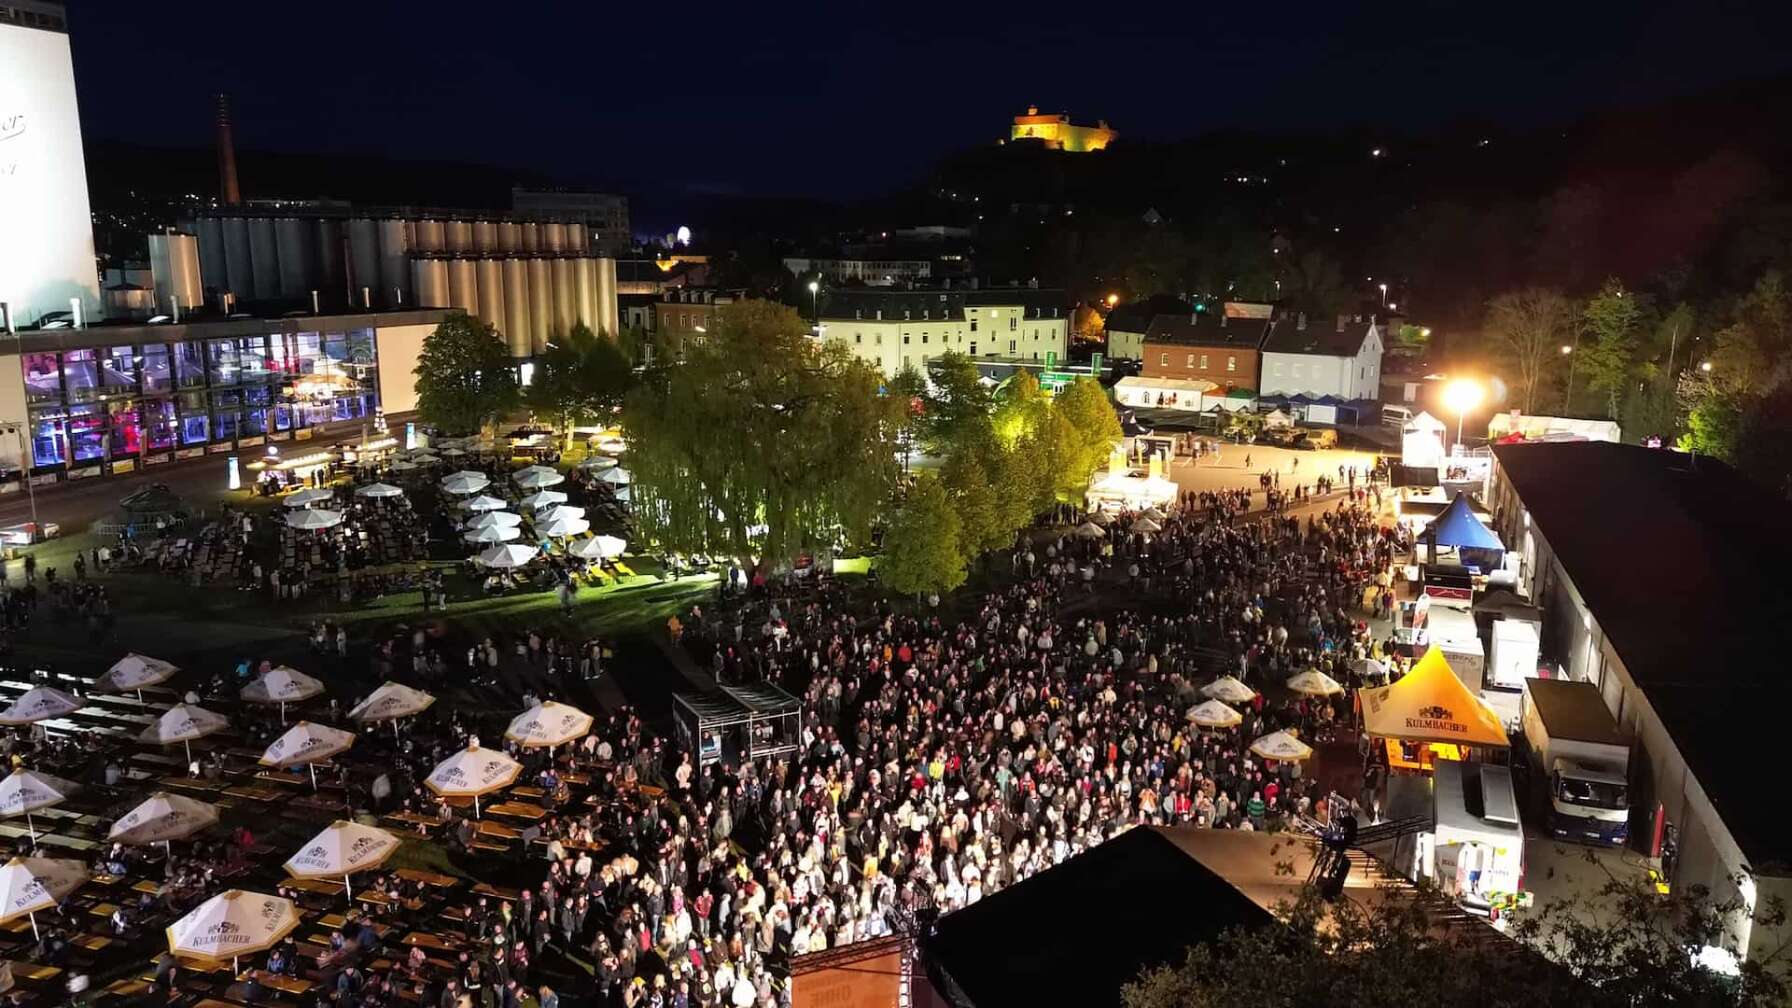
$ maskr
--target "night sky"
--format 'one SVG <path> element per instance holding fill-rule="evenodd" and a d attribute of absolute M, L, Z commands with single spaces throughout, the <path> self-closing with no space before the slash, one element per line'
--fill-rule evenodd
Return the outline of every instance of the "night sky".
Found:
<path fill-rule="evenodd" d="M 912 182 L 943 153 L 1005 136 L 1007 119 L 1030 103 L 1086 121 L 1105 118 L 1126 136 L 1167 140 L 1230 125 L 1281 131 L 1374 125 L 1398 134 L 1467 119 L 1537 125 L 1614 104 L 1660 98 L 1792 69 L 1783 40 L 1792 18 L 1785 2 L 1413 4 L 1267 3 L 1136 5 L 841 3 L 818 6 L 563 2 L 231 2 L 123 3 L 72 0 L 70 8 L 84 127 L 93 137 L 198 147 L 210 143 L 210 92 L 235 94 L 240 147 L 466 161 L 544 173 L 566 183 L 689 192 L 863 196 Z"/>

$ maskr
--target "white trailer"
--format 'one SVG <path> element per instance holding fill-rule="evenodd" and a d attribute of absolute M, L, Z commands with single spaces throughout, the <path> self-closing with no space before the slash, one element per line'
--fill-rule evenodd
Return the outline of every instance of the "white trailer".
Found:
<path fill-rule="evenodd" d="M 1485 671 L 1486 685 L 1505 689 L 1518 690 L 1523 688 L 1526 680 L 1536 675 L 1540 648 L 1538 625 L 1528 620 L 1503 618 L 1494 621 L 1491 628 L 1487 667 Z"/>
<path fill-rule="evenodd" d="M 1524 872 L 1524 833 L 1508 767 L 1441 759 L 1435 763 L 1433 779 L 1434 830 L 1421 844 L 1420 869 L 1460 903 L 1479 909 L 1509 906 L 1521 900 Z"/>

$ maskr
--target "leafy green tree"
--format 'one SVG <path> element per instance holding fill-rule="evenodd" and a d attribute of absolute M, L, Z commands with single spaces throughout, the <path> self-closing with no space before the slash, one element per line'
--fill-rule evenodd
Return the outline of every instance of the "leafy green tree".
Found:
<path fill-rule="evenodd" d="M 502 337 L 492 325 L 460 312 L 450 313 L 423 342 L 415 370 L 419 412 L 423 419 L 452 434 L 472 433 L 510 413 L 518 407 L 519 397 L 516 366 Z"/>
<path fill-rule="evenodd" d="M 1010 447 L 1035 428 L 1050 411 L 1050 402 L 1031 373 L 1018 369 L 997 391 L 995 398 L 994 429 L 1001 444 Z"/>
<path fill-rule="evenodd" d="M 905 361 L 899 371 L 886 385 L 886 395 L 891 399 L 892 407 L 897 411 L 899 440 L 906 467 L 909 456 L 916 442 L 921 439 L 925 396 L 927 391 L 927 382 L 919 369 L 911 362 Z"/>
<path fill-rule="evenodd" d="M 1538 390 L 1546 384 L 1559 366 L 1562 346 L 1566 345 L 1578 316 L 1574 302 L 1558 290 L 1534 287 L 1499 295 L 1489 303 L 1484 329 L 1492 355 L 1510 369 L 1517 401 L 1526 412 L 1534 411 Z"/>
<path fill-rule="evenodd" d="M 1066 477 L 1071 479 L 1072 493 L 1068 499 L 1080 499 L 1088 487 L 1092 474 L 1104 465 L 1110 453 L 1123 437 L 1117 414 L 1107 394 L 1094 378 L 1079 378 L 1061 390 L 1053 402 L 1053 409 L 1065 418 L 1076 435 L 1076 450 L 1069 462 Z"/>
<path fill-rule="evenodd" d="M 1713 456 L 1728 461 L 1734 461 L 1743 421 L 1745 397 L 1724 381 L 1714 379 L 1710 373 L 1692 369 L 1681 376 L 1675 393 L 1684 417 L 1684 431 L 1679 440 L 1679 446 L 1685 450 Z"/>
<path fill-rule="evenodd" d="M 927 593 L 945 593 L 961 585 L 966 579 L 966 558 L 962 549 L 960 518 L 939 478 L 922 474 L 911 488 L 890 522 L 884 536 L 882 554 L 877 568 L 880 579 L 893 592 L 918 596 Z"/>
<path fill-rule="evenodd" d="M 1788 291 L 1780 273 L 1768 271 L 1736 306 L 1731 323 L 1716 334 L 1716 349 L 1710 361 L 1713 371 L 1737 391 L 1746 394 L 1758 394 L 1784 384 L 1792 374 L 1792 291 Z"/>
<path fill-rule="evenodd" d="M 1605 395 L 1605 413 L 1608 418 L 1617 419 L 1621 404 L 1638 364 L 1636 359 L 1640 331 L 1646 312 L 1645 298 L 1637 292 L 1628 290 L 1617 279 L 1608 279 L 1597 294 L 1588 300 L 1582 311 L 1581 326 L 1585 337 L 1580 344 L 1578 368 L 1585 376 L 1589 388 Z"/>
<path fill-rule="evenodd" d="M 1430 344 L 1431 328 L 1403 323 L 1393 334 L 1387 349 L 1391 355 L 1406 357 L 1421 356 Z"/>
<path fill-rule="evenodd" d="M 980 441 L 991 426 L 994 401 L 972 359 L 963 353 L 950 350 L 931 361 L 932 381 L 924 396 L 924 407 L 920 422 L 922 441 L 930 455 L 946 455 L 954 443 L 967 439 Z"/>
<path fill-rule="evenodd" d="M 952 502 L 961 524 L 960 545 L 967 558 L 973 560 L 985 553 L 1011 544 L 1018 525 L 1011 524 L 1011 511 L 1003 507 L 1000 488 L 991 479 L 1002 471 L 1000 455 L 1004 452 L 987 433 L 980 443 L 966 440 L 956 443 L 946 457 L 940 472 L 940 480 Z"/>
<path fill-rule="evenodd" d="M 1182 963 L 1146 971 L 1121 994 L 1125 1008 L 1226 1008 L 1237 1005 L 1296 1005 L 1323 1008 L 1356 1008 L 1363 1005 L 1576 1005 L 1585 1008 L 1668 1008 L 1672 1006 L 1759 1008 L 1783 1003 L 1788 993 L 1780 962 L 1749 960 L 1734 979 L 1701 966 L 1697 955 L 1704 947 L 1737 948 L 1735 922 L 1746 907 L 1713 899 L 1698 887 L 1663 898 L 1645 886 L 1613 883 L 1586 899 L 1558 902 L 1518 918 L 1509 931 L 1516 944 L 1486 929 L 1438 926 L 1435 912 L 1443 901 L 1434 898 L 1342 899 L 1328 904 L 1310 890 L 1278 910 L 1275 925 L 1230 929 L 1213 942 L 1191 948 Z M 1774 906 L 1753 914 L 1756 927 L 1783 927 L 1784 909 Z"/>
<path fill-rule="evenodd" d="M 607 420 L 622 402 L 632 381 L 633 374 L 627 358 L 615 342 L 594 332 L 582 323 L 576 323 L 566 336 L 557 336 L 548 343 L 546 352 L 537 358 L 533 380 L 524 393 L 524 402 L 535 412 L 552 418 L 570 447 L 575 426 Z"/>
<path fill-rule="evenodd" d="M 747 300 L 718 307 L 707 341 L 688 347 L 683 364 L 651 370 L 626 398 L 623 422 L 634 480 L 634 514 L 644 534 L 667 549 L 733 557 L 747 566 L 777 566 L 806 550 L 842 543 L 864 543 L 898 476 L 896 461 L 901 405 L 878 393 L 884 378 L 841 346 L 815 346 L 796 310 L 764 300 Z"/>
<path fill-rule="evenodd" d="M 1089 484 L 1088 471 L 1079 472 L 1079 464 L 1085 456 L 1086 446 L 1082 436 L 1062 412 L 1048 407 L 1042 420 L 1016 443 L 1012 454 L 1029 457 L 1037 468 L 1031 483 L 1032 493 L 1030 498 L 1032 516 L 1044 512 L 1058 502 L 1078 500 Z"/>

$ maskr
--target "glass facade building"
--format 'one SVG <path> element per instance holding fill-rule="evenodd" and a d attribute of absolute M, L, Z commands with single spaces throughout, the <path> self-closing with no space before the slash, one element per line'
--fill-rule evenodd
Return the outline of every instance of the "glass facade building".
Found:
<path fill-rule="evenodd" d="M 374 328 L 358 328 L 335 332 L 289 332 L 209 338 L 170 343 L 127 343 L 87 348 L 27 352 L 21 355 L 32 466 L 39 468 L 81 468 L 130 460 L 154 462 L 240 446 L 307 437 L 311 429 L 326 424 L 371 418 L 378 408 L 377 352 Z"/>

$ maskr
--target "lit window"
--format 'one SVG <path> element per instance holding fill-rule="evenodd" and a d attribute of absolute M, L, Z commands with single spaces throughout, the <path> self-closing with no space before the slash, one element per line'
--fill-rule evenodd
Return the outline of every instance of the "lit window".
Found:
<path fill-rule="evenodd" d="M 1195 355 L 1191 353 L 1186 356 L 1185 367 L 1192 368 L 1195 366 Z"/>
<path fill-rule="evenodd" d="M 1237 360 L 1235 356 L 1228 356 L 1227 363 L 1227 371 L 1236 371 L 1237 367 Z"/>
<path fill-rule="evenodd" d="M 1199 368 L 1204 370 L 1209 367 L 1208 355 L 1202 354 L 1199 358 Z"/>
<path fill-rule="evenodd" d="M 1160 354 L 1160 366 L 1168 367 L 1169 354 L 1166 352 Z"/>

